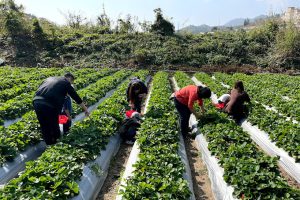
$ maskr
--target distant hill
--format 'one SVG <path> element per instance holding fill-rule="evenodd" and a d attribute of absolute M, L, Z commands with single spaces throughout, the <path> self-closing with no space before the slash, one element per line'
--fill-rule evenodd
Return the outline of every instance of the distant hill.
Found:
<path fill-rule="evenodd" d="M 190 25 L 181 29 L 177 32 L 180 32 L 178 33 L 187 32 L 195 34 L 200 33 L 210 32 L 214 26 L 210 26 L 205 24 L 203 24 L 199 26 Z M 226 27 L 239 27 L 244 25 L 244 20 L 245 22 L 246 18 L 237 18 L 232 20 L 231 20 L 223 25 L 224 26 L 215 26 L 219 29 L 226 29 Z M 268 16 L 266 15 L 261 15 L 256 17 L 248 20 L 250 20 L 250 23 L 253 23 L 260 20 L 268 18 Z"/>
<path fill-rule="evenodd" d="M 195 34 L 198 33 L 202 32 L 202 33 L 206 32 L 210 32 L 212 28 L 213 27 L 204 24 L 199 26 L 190 25 L 179 30 L 179 32 L 187 32 Z"/>
<path fill-rule="evenodd" d="M 244 21 L 248 18 L 237 18 L 232 20 L 231 20 L 223 25 L 227 27 L 233 27 L 242 26 L 244 25 Z M 268 18 L 268 16 L 266 15 L 261 15 L 256 17 L 248 20 L 250 20 L 250 23 L 254 23 L 256 21 Z"/>

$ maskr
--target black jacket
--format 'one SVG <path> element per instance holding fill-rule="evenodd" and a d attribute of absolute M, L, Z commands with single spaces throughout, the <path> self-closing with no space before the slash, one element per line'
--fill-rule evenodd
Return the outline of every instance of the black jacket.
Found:
<path fill-rule="evenodd" d="M 82 100 L 71 85 L 71 83 L 64 77 L 49 77 L 40 85 L 37 91 L 33 100 L 37 100 L 42 101 L 55 108 L 59 110 L 61 109 L 64 103 L 65 97 L 68 94 L 77 104 L 81 104 Z"/>

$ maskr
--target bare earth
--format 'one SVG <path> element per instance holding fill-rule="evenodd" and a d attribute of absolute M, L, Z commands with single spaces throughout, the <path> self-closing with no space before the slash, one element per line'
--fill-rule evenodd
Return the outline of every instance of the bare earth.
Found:
<path fill-rule="evenodd" d="M 118 190 L 118 188 L 120 184 L 120 180 L 122 176 L 126 166 L 127 161 L 129 157 L 132 147 L 131 145 L 123 144 L 121 144 L 118 152 L 111 162 L 111 164 L 108 171 L 108 175 L 101 190 L 98 195 L 97 200 L 112 200 L 116 198 Z"/>
<path fill-rule="evenodd" d="M 300 189 L 300 184 L 293 178 L 282 168 L 279 166 L 278 167 L 283 178 L 287 181 L 289 185 L 295 188 Z"/>
<path fill-rule="evenodd" d="M 211 188 L 211 183 L 208 176 L 208 172 L 206 167 L 202 159 L 201 158 L 200 152 L 197 150 L 195 141 L 194 140 L 190 138 L 186 138 L 185 141 L 186 150 L 187 156 L 189 160 L 189 164 L 191 169 L 191 174 L 193 182 L 193 187 L 196 200 L 214 200 L 214 199 Z"/>

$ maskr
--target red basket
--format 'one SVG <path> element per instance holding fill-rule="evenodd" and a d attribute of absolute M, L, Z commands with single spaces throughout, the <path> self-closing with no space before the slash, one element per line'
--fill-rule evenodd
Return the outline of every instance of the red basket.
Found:
<path fill-rule="evenodd" d="M 66 124 L 68 120 L 68 117 L 65 115 L 59 115 L 59 124 Z"/>

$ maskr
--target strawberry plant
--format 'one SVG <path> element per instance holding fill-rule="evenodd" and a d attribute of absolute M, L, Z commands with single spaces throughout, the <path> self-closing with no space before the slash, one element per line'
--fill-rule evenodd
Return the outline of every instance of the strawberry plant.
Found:
<path fill-rule="evenodd" d="M 280 172 L 277 165 L 278 158 L 265 155 L 262 151 L 258 149 L 251 139 L 249 135 L 243 131 L 241 127 L 237 126 L 232 120 L 229 120 L 225 113 L 219 113 L 211 106 L 207 105 L 208 110 L 207 119 L 205 116 L 199 120 L 199 124 L 200 132 L 205 136 L 209 143 L 209 151 L 219 159 L 219 163 L 224 169 L 224 180 L 234 188 L 234 195 L 239 198 L 243 197 L 245 199 L 296 199 L 300 198 L 300 191 L 288 185 L 287 181 L 280 176 Z M 209 79 L 207 82 L 211 81 L 206 75 L 200 74 L 196 74 L 195 76 L 204 80 Z M 207 85 L 214 91 L 218 91 L 218 87 L 213 87 L 216 85 L 215 84 Z"/>
<path fill-rule="evenodd" d="M 185 169 L 180 157 L 178 154 L 179 142 L 177 120 L 173 105 L 168 98 L 171 94 L 172 91 L 168 79 L 168 74 L 163 72 L 158 72 L 153 79 L 152 90 L 145 121 L 143 123 L 137 136 L 140 150 L 139 159 L 134 166 L 135 170 L 132 177 L 127 180 L 127 184 L 125 188 L 121 193 L 124 199 L 187 199 L 190 197 L 190 193 L 187 181 L 183 179 L 183 174 Z"/>
<path fill-rule="evenodd" d="M 16 156 L 18 152 L 25 150 L 29 146 L 38 143 L 41 139 L 41 134 L 39 128 L 39 124 L 34 111 L 30 111 L 21 118 L 23 119 L 7 128 L 0 131 L 0 140 L 2 140 L 2 148 L 0 154 L 3 158 L 0 160 L 4 161 L 0 163 L 1 164 L 6 161 L 8 161 L 12 159 Z M 122 70 L 112 75 L 99 80 L 95 83 L 90 85 L 92 87 L 87 87 L 79 91 L 79 93 L 88 93 L 92 95 L 96 96 L 96 101 L 105 96 L 106 92 L 112 89 L 118 84 L 126 77 L 130 74 L 126 71 Z M 79 114 L 79 108 L 77 105 L 78 111 Z"/>
<path fill-rule="evenodd" d="M 109 137 L 117 132 L 117 125 L 121 122 L 123 113 L 125 108 L 124 104 L 119 104 L 120 101 L 126 101 L 125 92 L 129 81 L 125 81 L 112 96 L 104 101 L 90 117 L 81 122 L 76 123 L 68 135 L 61 140 L 58 144 L 48 147 L 41 157 L 36 160 L 27 163 L 25 171 L 21 173 L 19 177 L 12 180 L 0 191 L 0 199 L 68 199 L 76 195 L 80 192 L 77 182 L 82 175 L 84 164 L 95 159 L 108 142 Z M 134 76 L 140 76 L 143 80 L 147 75 L 148 71 L 141 71 L 134 74 Z M 110 115 L 113 111 L 114 115 Z"/>

